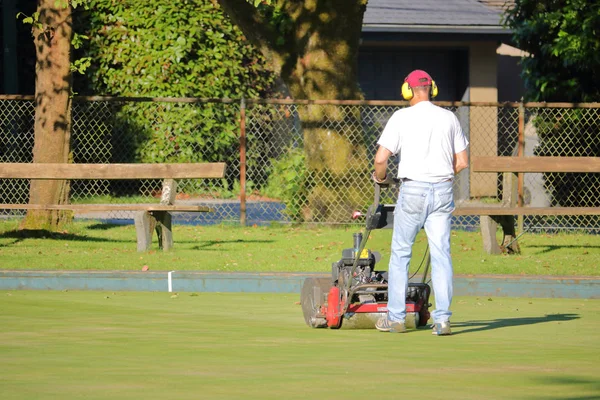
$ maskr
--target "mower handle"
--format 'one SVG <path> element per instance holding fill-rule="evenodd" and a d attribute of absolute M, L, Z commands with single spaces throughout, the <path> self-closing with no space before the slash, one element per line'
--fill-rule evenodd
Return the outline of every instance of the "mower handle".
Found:
<path fill-rule="evenodd" d="M 374 200 L 372 205 L 368 209 L 366 216 L 366 229 L 370 230 L 373 229 L 392 228 L 393 224 L 393 213 L 395 209 L 395 204 L 387 205 L 386 204 L 382 205 L 380 203 L 382 189 L 387 189 L 391 186 L 397 187 L 401 182 L 401 180 L 397 178 L 388 178 L 383 183 L 374 183 Z"/>
<path fill-rule="evenodd" d="M 400 180 L 395 178 L 388 178 L 380 183 L 375 182 L 374 193 L 374 202 L 369 208 L 366 215 L 366 223 L 365 230 L 357 250 L 355 258 L 348 279 L 344 286 L 343 299 L 344 304 L 347 304 L 347 297 L 350 290 L 352 278 L 358 265 L 359 257 L 365 247 L 371 231 L 373 229 L 379 229 L 393 226 L 393 212 L 396 205 L 380 205 L 381 192 L 382 188 L 388 188 L 393 185 L 400 183 Z M 388 222 L 388 215 L 391 215 L 391 222 Z"/>

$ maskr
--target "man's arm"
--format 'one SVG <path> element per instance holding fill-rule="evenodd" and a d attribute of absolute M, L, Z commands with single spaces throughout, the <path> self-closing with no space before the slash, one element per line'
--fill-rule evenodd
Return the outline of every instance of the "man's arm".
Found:
<path fill-rule="evenodd" d="M 457 174 L 461 171 L 469 166 L 469 162 L 468 158 L 467 149 L 455 154 L 453 160 L 454 173 Z"/>
<path fill-rule="evenodd" d="M 375 178 L 380 181 L 382 181 L 386 178 L 387 172 L 387 162 L 389 158 L 392 154 L 392 152 L 383 146 L 379 146 L 377 153 L 376 153 L 374 162 Z"/>

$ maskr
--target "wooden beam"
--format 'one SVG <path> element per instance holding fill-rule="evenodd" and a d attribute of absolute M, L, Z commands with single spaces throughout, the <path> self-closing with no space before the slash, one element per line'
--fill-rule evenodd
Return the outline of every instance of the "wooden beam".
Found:
<path fill-rule="evenodd" d="M 600 157 L 508 157 L 476 156 L 472 157 L 470 167 L 472 172 L 512 172 L 516 173 L 520 172 L 525 173 L 562 172 L 600 173 Z"/>
<path fill-rule="evenodd" d="M 551 216 L 564 215 L 600 215 L 600 207 L 504 207 L 482 206 L 472 207 L 474 206 L 467 206 L 463 207 L 457 207 L 453 213 L 453 215 L 521 215 L 547 215 Z"/>
<path fill-rule="evenodd" d="M 184 163 L 162 164 L 71 164 L 49 163 L 0 163 L 0 178 L 27 179 L 105 179 L 109 180 L 130 179 L 163 179 L 167 178 L 180 179 L 223 178 L 225 171 L 225 163 Z"/>
<path fill-rule="evenodd" d="M 210 207 L 195 205 L 172 205 L 150 204 L 68 204 L 64 205 L 54 204 L 49 205 L 37 204 L 0 204 L 0 210 L 5 209 L 23 209 L 46 210 L 69 210 L 81 212 L 108 211 L 161 211 L 184 212 L 211 212 L 215 210 Z"/>

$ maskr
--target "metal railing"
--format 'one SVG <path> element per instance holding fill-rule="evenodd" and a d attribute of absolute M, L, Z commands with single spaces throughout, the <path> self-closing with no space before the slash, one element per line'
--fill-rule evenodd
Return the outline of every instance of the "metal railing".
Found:
<path fill-rule="evenodd" d="M 369 177 L 378 138 L 387 121 L 396 110 L 407 106 L 407 102 L 373 101 L 324 101 L 143 98 L 75 97 L 73 103 L 72 153 L 74 161 L 79 163 L 223 161 L 227 163 L 226 178 L 218 181 L 200 180 L 179 182 L 178 202 L 212 206 L 216 212 L 203 214 L 182 213 L 175 216 L 175 222 L 212 224 L 225 222 L 251 224 L 304 222 L 330 224 L 350 224 L 352 210 L 365 210 L 372 200 L 373 188 Z M 469 141 L 471 155 L 504 156 L 600 156 L 600 104 L 493 103 L 435 102 L 456 114 Z M 541 174 L 523 174 L 519 190 L 525 206 L 599 207 L 600 174 Z M 35 104 L 32 96 L 0 96 L 0 162 L 32 162 Z M 159 201 L 161 182 L 146 180 L 142 181 L 73 181 L 71 187 L 71 202 L 144 202 Z M 496 203 L 501 201 L 502 175 L 495 173 L 473 173 L 466 169 L 455 179 L 455 194 L 457 206 L 476 203 Z M 524 226 L 528 229 L 561 229 L 598 230 L 598 216 L 525 217 Z M 0 200 L 4 203 L 28 203 L 29 181 L 0 179 Z M 454 218 L 455 227 L 478 228 L 478 215 Z M 124 212 L 111 212 L 104 219 L 131 219 L 131 215 Z M 0 215 L 21 215 L 22 211 L 0 210 Z"/>

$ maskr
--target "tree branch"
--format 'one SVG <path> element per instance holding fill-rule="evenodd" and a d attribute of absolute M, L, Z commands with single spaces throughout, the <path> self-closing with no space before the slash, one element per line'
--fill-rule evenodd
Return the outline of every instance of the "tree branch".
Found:
<path fill-rule="evenodd" d="M 239 27 L 247 38 L 264 54 L 272 53 L 277 48 L 277 39 L 279 34 L 273 26 L 259 13 L 257 8 L 245 0 L 218 0 L 219 4 L 235 25 Z"/>

